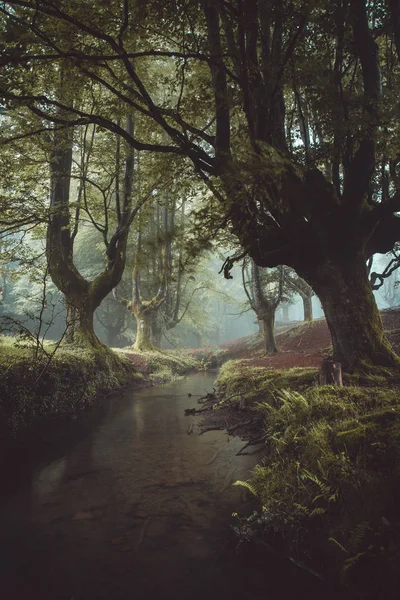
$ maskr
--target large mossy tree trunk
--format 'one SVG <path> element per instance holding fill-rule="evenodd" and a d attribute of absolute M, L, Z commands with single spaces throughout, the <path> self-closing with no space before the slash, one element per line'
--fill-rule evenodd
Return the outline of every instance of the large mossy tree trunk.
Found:
<path fill-rule="evenodd" d="M 156 349 L 151 340 L 152 332 L 152 327 L 153 317 L 152 310 L 148 308 L 138 307 L 132 310 L 137 322 L 137 328 L 136 339 L 134 345 L 134 349 L 139 352 L 144 352 L 153 351 Z"/>
<path fill-rule="evenodd" d="M 94 311 L 91 307 L 90 302 L 84 303 L 83 298 L 78 298 L 72 299 L 71 296 L 69 302 L 67 299 L 67 308 L 66 329 L 64 339 L 65 343 L 80 346 L 101 347 L 102 345 L 98 339 L 94 331 Z"/>
<path fill-rule="evenodd" d="M 341 363 L 345 370 L 353 370 L 359 367 L 371 365 L 400 368 L 400 359 L 394 351 L 386 338 L 377 305 L 369 281 L 364 253 L 349 252 L 333 258 L 331 257 L 304 271 L 303 276 L 314 289 L 321 301 L 331 334 L 333 347 L 333 359 Z"/>
<path fill-rule="evenodd" d="M 56 287 L 64 294 L 67 309 L 66 342 L 99 350 L 105 350 L 104 346 L 97 337 L 94 330 L 94 313 L 104 299 L 120 282 L 125 267 L 127 241 L 130 225 L 138 209 L 132 209 L 132 184 L 134 161 L 133 148 L 128 147 L 126 155 L 123 199 L 120 201 L 118 189 L 116 193 L 117 225 L 108 242 L 108 230 L 104 229 L 104 238 L 106 242 L 106 265 L 103 271 L 91 281 L 86 280 L 75 267 L 73 253 L 74 241 L 78 226 L 78 215 L 76 215 L 77 223 L 72 227 L 71 220 L 70 191 L 73 139 L 73 127 L 55 130 L 50 161 L 50 215 L 47 230 L 46 254 L 49 274 Z M 60 99 L 69 93 L 66 70 L 60 69 Z M 127 131 L 133 131 L 132 116 L 127 117 Z M 119 163 L 119 142 L 117 142 L 117 166 Z M 64 110 L 58 109 L 62 116 Z M 111 215 L 106 215 L 107 222 Z"/>
<path fill-rule="evenodd" d="M 202 5 L 205 17 L 210 55 L 219 57 L 209 68 L 214 93 L 216 125 L 215 148 L 216 169 L 221 180 L 226 199 L 220 199 L 228 208 L 233 231 L 256 264 L 262 267 L 290 266 L 310 284 L 321 300 L 331 332 L 335 359 L 343 363 L 345 370 L 364 363 L 399 367 L 400 361 L 386 340 L 377 308 L 366 276 L 365 263 L 374 253 L 388 253 L 400 238 L 400 219 L 395 215 L 400 209 L 400 193 L 376 200 L 371 184 L 376 172 L 376 141 L 382 122 L 379 113 L 382 95 L 379 47 L 371 30 L 366 1 L 350 0 L 347 11 L 339 3 L 335 9 L 338 37 L 332 58 L 334 65 L 330 84 L 341 118 L 332 118 L 335 142 L 332 152 L 332 177 L 326 177 L 304 153 L 305 166 L 301 167 L 293 152 L 279 133 L 284 125 L 283 112 L 277 114 L 270 108 L 275 97 L 284 102 L 282 70 L 276 67 L 285 61 L 285 42 L 281 11 L 266 11 L 254 2 L 246 20 L 242 20 L 244 13 L 228 14 L 221 3 L 203 0 Z M 227 75 L 222 32 L 234 58 L 232 62 L 243 97 L 243 112 L 247 118 L 247 151 L 238 155 L 231 141 L 231 92 Z M 351 55 L 360 65 L 359 78 L 364 94 L 357 91 L 361 120 L 343 132 L 343 122 L 346 118 L 342 89 L 342 74 L 346 64 L 345 31 L 351 36 Z M 234 32 L 240 33 L 240 26 L 253 42 L 242 46 L 241 55 L 236 52 Z M 227 278 L 235 261 L 243 258 L 239 256 L 226 260 L 224 271 Z M 273 49 L 263 40 L 264 32 L 273 29 Z M 251 72 L 251 77 L 243 78 L 243 72 Z M 261 61 L 254 48 L 260 48 Z"/>

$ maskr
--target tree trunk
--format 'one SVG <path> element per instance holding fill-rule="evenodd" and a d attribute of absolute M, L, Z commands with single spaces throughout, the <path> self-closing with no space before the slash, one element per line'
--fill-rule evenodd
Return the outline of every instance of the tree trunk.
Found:
<path fill-rule="evenodd" d="M 162 325 L 159 318 L 158 319 L 158 315 L 154 315 L 152 325 L 152 342 L 153 346 L 159 349 L 161 348 L 163 330 Z"/>
<path fill-rule="evenodd" d="M 79 305 L 75 302 L 67 301 L 67 327 L 65 337 L 65 343 L 84 347 L 89 346 L 95 348 L 104 348 L 104 345 L 100 341 L 94 331 L 94 313 L 97 306 L 95 308 L 90 300 L 90 297 L 86 302 Z"/>
<path fill-rule="evenodd" d="M 307 322 L 312 322 L 313 320 L 312 296 L 308 296 L 302 295 L 303 306 L 304 312 L 304 321 Z"/>
<path fill-rule="evenodd" d="M 278 350 L 275 339 L 274 327 L 275 315 L 275 309 L 269 311 L 263 315 L 262 320 L 263 326 L 264 348 L 267 355 L 274 354 L 278 352 Z"/>
<path fill-rule="evenodd" d="M 107 344 L 110 348 L 117 347 L 118 345 L 118 336 L 120 332 L 120 328 L 118 327 L 110 327 L 112 326 L 105 328 L 106 334 Z"/>
<path fill-rule="evenodd" d="M 384 333 L 382 322 L 368 278 L 365 258 L 362 253 L 351 255 L 350 251 L 341 256 L 322 261 L 302 274 L 320 298 L 331 334 L 333 347 L 333 360 L 342 363 L 343 368 L 348 371 L 352 371 L 359 366 L 368 365 L 376 365 L 400 368 L 400 359 L 392 349 Z"/>
<path fill-rule="evenodd" d="M 151 351 L 155 349 L 151 342 L 152 320 L 152 314 L 145 311 L 136 311 L 135 315 L 137 323 L 137 331 L 134 349 L 141 352 Z"/>
<path fill-rule="evenodd" d="M 78 316 L 76 308 L 66 300 L 66 328 L 65 333 L 64 340 L 66 344 L 73 344 L 76 327 L 77 320 Z"/>
<path fill-rule="evenodd" d="M 196 332 L 194 335 L 194 336 L 196 339 L 197 344 L 197 348 L 201 348 L 202 346 L 202 338 L 201 334 Z"/>
<path fill-rule="evenodd" d="M 263 336 L 264 334 L 264 325 L 262 320 L 261 319 L 257 319 L 258 328 L 259 328 L 258 334 L 259 336 Z"/>

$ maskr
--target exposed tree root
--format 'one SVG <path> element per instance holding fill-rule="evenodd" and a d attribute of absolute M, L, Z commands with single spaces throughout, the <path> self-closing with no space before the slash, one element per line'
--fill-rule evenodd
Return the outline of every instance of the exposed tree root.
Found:
<path fill-rule="evenodd" d="M 237 456 L 242 455 L 243 451 L 250 446 L 261 444 L 265 445 L 266 434 L 262 435 L 264 436 L 254 438 L 248 441 L 239 451 L 236 455 Z"/>

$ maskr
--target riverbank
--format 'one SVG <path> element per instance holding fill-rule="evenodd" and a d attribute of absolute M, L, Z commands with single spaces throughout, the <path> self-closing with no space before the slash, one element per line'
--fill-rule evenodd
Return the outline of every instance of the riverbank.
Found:
<path fill-rule="evenodd" d="M 40 434 L 42 428 L 51 425 L 56 422 L 74 420 L 82 413 L 98 404 L 100 395 L 103 397 L 128 385 L 133 386 L 152 385 L 169 381 L 201 367 L 191 356 L 186 358 L 184 354 L 161 352 L 137 354 L 130 349 L 117 352 L 107 349 L 101 352 L 78 348 L 59 347 L 53 356 L 54 347 L 49 344 L 38 353 L 35 349 L 19 346 L 11 339 L 3 338 L 0 343 L 0 444 L 31 435 Z"/>
<path fill-rule="evenodd" d="M 257 498 L 259 509 L 249 517 L 238 516 L 237 536 L 263 544 L 272 544 L 274 548 L 289 555 L 330 581 L 340 582 L 358 598 L 369 599 L 382 598 L 396 600 L 400 582 L 398 568 L 400 557 L 400 520 L 398 512 L 400 497 L 400 409 L 399 378 L 385 372 L 362 377 L 362 386 L 356 376 L 345 378 L 345 387 L 317 386 L 317 370 L 313 368 L 274 369 L 256 365 L 251 359 L 227 362 L 221 368 L 216 384 L 217 394 L 202 407 L 212 409 L 204 413 L 203 430 L 224 429 L 232 436 L 239 436 L 245 441 L 239 453 L 261 452 L 259 462 L 248 481 L 241 483 Z"/>

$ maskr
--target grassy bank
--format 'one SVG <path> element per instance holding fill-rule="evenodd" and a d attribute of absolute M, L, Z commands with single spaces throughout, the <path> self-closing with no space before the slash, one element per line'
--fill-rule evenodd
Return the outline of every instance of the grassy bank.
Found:
<path fill-rule="evenodd" d="M 204 364 L 188 352 L 182 351 L 162 351 L 138 353 L 129 348 L 125 348 L 116 351 L 118 355 L 127 359 L 130 363 L 143 378 L 143 381 L 151 385 L 165 383 L 185 375 L 192 371 L 197 371 L 204 368 Z"/>
<path fill-rule="evenodd" d="M 42 352 L 40 356 L 31 349 L 18 346 L 13 339 L 3 337 L 0 341 L 0 442 L 19 438 L 39 430 L 41 426 L 65 419 L 74 419 L 83 411 L 97 404 L 108 394 L 128 384 L 150 385 L 169 381 L 199 367 L 198 363 L 190 357 L 176 353 L 148 353 L 139 355 L 128 351 L 118 353 L 111 351 L 97 352 L 76 348 L 60 347 L 51 359 Z M 49 355 L 53 349 L 50 344 L 47 348 Z"/>
<path fill-rule="evenodd" d="M 266 447 L 266 455 L 245 484 L 258 499 L 260 508 L 252 517 L 239 519 L 238 533 L 246 539 L 268 540 L 324 576 L 343 583 L 362 598 L 397 598 L 399 579 L 398 565 L 400 558 L 400 518 L 398 510 L 400 498 L 400 398 L 398 382 L 379 379 L 375 386 L 373 377 L 367 380 L 368 386 L 350 385 L 340 388 L 330 386 L 316 387 L 316 370 L 311 369 L 269 370 L 264 367 L 252 367 L 245 361 L 233 361 L 222 366 L 218 382 L 220 394 L 245 402 L 248 408 L 262 413 Z"/>

